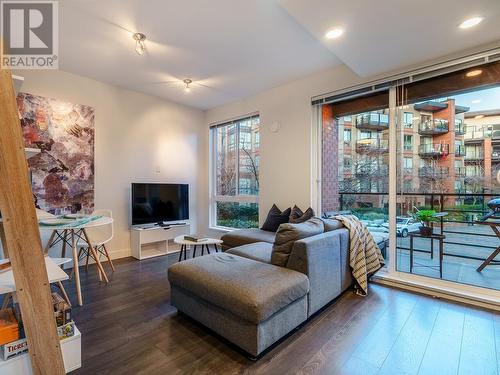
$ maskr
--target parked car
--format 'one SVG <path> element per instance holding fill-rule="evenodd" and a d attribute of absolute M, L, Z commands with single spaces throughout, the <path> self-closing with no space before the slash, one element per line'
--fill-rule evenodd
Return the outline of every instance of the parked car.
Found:
<path fill-rule="evenodd" d="M 398 216 L 396 219 L 396 227 L 397 235 L 404 237 L 407 237 L 409 233 L 413 232 L 417 232 L 422 225 L 422 223 L 416 220 L 411 217 L 406 217 Z M 389 223 L 385 223 L 381 225 L 385 226 L 383 227 L 389 228 Z"/>

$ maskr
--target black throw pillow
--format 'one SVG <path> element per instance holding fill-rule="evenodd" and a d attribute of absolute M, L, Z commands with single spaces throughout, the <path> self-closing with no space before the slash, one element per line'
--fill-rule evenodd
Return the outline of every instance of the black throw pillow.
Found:
<path fill-rule="evenodd" d="M 306 221 L 314 217 L 314 212 L 312 208 L 310 207 L 304 212 L 298 207 L 295 204 L 291 211 L 289 222 L 292 223 L 301 223 Z"/>
<path fill-rule="evenodd" d="M 289 222 L 289 217 L 291 212 L 291 208 L 288 208 L 282 212 L 274 203 L 268 214 L 264 224 L 261 228 L 263 230 L 272 232 L 276 232 L 281 224 Z"/>

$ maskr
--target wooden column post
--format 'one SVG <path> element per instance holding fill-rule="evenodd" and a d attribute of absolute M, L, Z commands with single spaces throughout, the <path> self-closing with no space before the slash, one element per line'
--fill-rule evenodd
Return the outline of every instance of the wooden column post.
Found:
<path fill-rule="evenodd" d="M 59 340 L 57 335 L 49 284 L 31 188 L 28 180 L 24 146 L 11 74 L 9 70 L 0 69 L 0 209 L 2 213 L 4 231 L 14 277 L 31 359 L 33 373 L 43 375 L 52 374 L 59 375 L 65 373 Z"/>

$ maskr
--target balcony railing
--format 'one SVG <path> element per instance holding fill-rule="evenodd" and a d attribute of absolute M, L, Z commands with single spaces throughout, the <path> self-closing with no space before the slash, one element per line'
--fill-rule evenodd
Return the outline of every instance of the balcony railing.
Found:
<path fill-rule="evenodd" d="M 436 119 L 432 120 L 424 120 L 419 122 L 418 133 L 421 135 L 436 135 L 448 133 L 449 129 L 449 121 L 445 119 Z"/>
<path fill-rule="evenodd" d="M 491 136 L 492 131 L 487 129 L 488 128 L 483 128 L 477 129 L 475 126 L 471 125 L 465 125 L 466 131 L 465 135 L 464 136 L 464 140 L 466 143 L 481 142 L 486 138 L 490 138 Z"/>
<path fill-rule="evenodd" d="M 455 156 L 457 157 L 461 157 L 465 156 L 466 153 L 465 148 L 463 145 L 456 145 L 455 148 Z"/>
<path fill-rule="evenodd" d="M 371 138 L 367 139 L 363 139 L 356 142 L 356 151 L 359 153 L 384 153 L 388 152 L 388 140 L 381 139 L 375 138 Z"/>
<path fill-rule="evenodd" d="M 467 150 L 466 148 L 466 151 L 464 159 L 468 161 L 476 160 L 480 160 L 484 159 L 484 150 L 482 149 L 476 148 L 476 149 L 472 151 L 469 149 Z"/>
<path fill-rule="evenodd" d="M 370 177 L 370 176 L 375 177 L 387 176 L 388 179 L 388 165 L 358 165 L 355 169 L 355 173 L 357 176 Z"/>
<path fill-rule="evenodd" d="M 451 281 L 474 284 L 494 289 L 500 289 L 500 285 L 497 281 L 497 275 L 484 273 L 478 278 L 476 268 L 478 264 L 483 262 L 498 246 L 498 238 L 493 232 L 484 226 L 475 224 L 489 211 L 486 203 L 490 200 L 499 196 L 495 194 L 461 192 L 457 190 L 455 193 L 426 193 L 418 190 L 408 196 L 406 190 L 404 195 L 398 195 L 397 215 L 407 216 L 408 205 L 404 205 L 406 198 L 410 205 L 415 205 L 415 201 L 419 202 L 416 206 L 420 209 L 432 209 L 438 211 L 444 211 L 449 214 L 439 218 L 439 222 L 433 223 L 434 233 L 445 235 L 444 244 L 444 267 L 453 266 L 459 266 L 460 271 L 457 279 L 451 279 L 456 276 L 449 276 Z M 388 192 L 377 193 L 363 192 L 339 192 L 339 211 L 345 214 L 353 214 L 365 222 L 369 229 L 374 232 L 383 232 L 384 228 L 388 228 Z M 399 253 L 408 255 L 409 245 L 409 238 L 398 237 L 397 241 L 394 245 Z M 430 259 L 431 247 L 428 241 L 418 246 L 416 252 Z M 490 264 L 493 271 L 500 265 L 500 260 L 497 256 Z M 465 279 L 465 275 L 471 275 L 471 279 Z M 470 262 L 478 262 L 471 266 Z"/>
<path fill-rule="evenodd" d="M 458 177 L 464 177 L 466 174 L 466 168 L 464 167 L 455 167 L 455 176 Z"/>
<path fill-rule="evenodd" d="M 431 157 L 444 157 L 448 155 L 449 153 L 449 145 L 447 144 L 443 144 L 439 143 L 441 144 L 421 144 L 419 147 L 419 156 L 424 158 Z"/>
<path fill-rule="evenodd" d="M 495 151 L 495 149 L 492 153 L 492 160 L 496 161 L 500 160 L 500 153 L 499 151 Z"/>
<path fill-rule="evenodd" d="M 419 177 L 424 178 L 429 178 L 438 179 L 447 178 L 449 175 L 449 168 L 447 167 L 435 167 L 425 166 L 427 167 L 423 167 L 419 168 Z"/>
<path fill-rule="evenodd" d="M 463 120 L 459 119 L 455 119 L 455 134 L 458 135 L 464 135 L 466 132 L 466 126 Z"/>
<path fill-rule="evenodd" d="M 365 113 L 355 116 L 355 125 L 357 129 L 375 130 L 379 131 L 389 129 L 389 116 L 385 114 L 375 113 Z"/>
<path fill-rule="evenodd" d="M 466 169 L 465 176 L 467 178 L 480 178 L 484 177 L 484 170 L 478 169 L 468 169 L 467 171 Z"/>

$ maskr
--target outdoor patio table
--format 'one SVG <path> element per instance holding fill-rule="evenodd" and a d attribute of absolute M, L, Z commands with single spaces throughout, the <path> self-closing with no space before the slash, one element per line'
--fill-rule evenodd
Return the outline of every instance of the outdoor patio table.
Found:
<path fill-rule="evenodd" d="M 476 271 L 481 272 L 485 267 L 493 262 L 495 257 L 500 254 L 500 246 L 498 246 L 486 259 L 477 269 Z M 500 239 L 500 232 L 498 228 L 499 226 L 500 228 L 500 221 L 477 221 L 474 223 L 481 225 L 488 225 L 492 229 L 496 236 Z"/>

